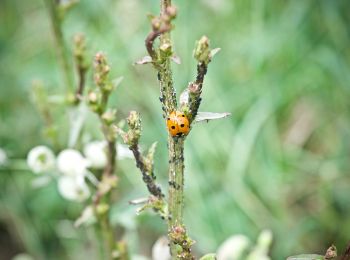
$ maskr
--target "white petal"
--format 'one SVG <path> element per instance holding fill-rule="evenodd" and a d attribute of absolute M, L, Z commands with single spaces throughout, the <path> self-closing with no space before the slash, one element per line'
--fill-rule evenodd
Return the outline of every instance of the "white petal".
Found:
<path fill-rule="evenodd" d="M 35 173 L 41 173 L 49 171 L 54 169 L 55 163 L 55 158 L 54 154 L 51 149 L 45 146 L 38 146 L 31 149 L 27 156 L 27 163 L 30 169 Z"/>
<path fill-rule="evenodd" d="M 117 156 L 119 160 L 125 159 L 128 158 L 133 158 L 133 154 L 130 150 L 127 145 L 119 144 L 118 142 L 117 147 Z"/>
<path fill-rule="evenodd" d="M 257 245 L 262 250 L 266 251 L 267 252 L 272 242 L 273 236 L 271 230 L 266 229 L 261 232 L 258 238 Z"/>
<path fill-rule="evenodd" d="M 74 227 L 78 227 L 82 225 L 83 224 L 88 225 L 94 223 L 96 220 L 93 208 L 94 207 L 90 205 L 86 207 L 81 214 L 81 216 L 75 221 L 74 226 Z"/>
<path fill-rule="evenodd" d="M 31 256 L 25 253 L 21 253 L 16 255 L 11 259 L 14 260 L 33 260 L 35 259 Z"/>
<path fill-rule="evenodd" d="M 84 154 L 89 162 L 90 162 L 92 168 L 101 169 L 102 169 L 106 166 L 107 162 L 107 158 L 106 153 L 107 145 L 105 141 L 92 141 L 84 146 Z"/>
<path fill-rule="evenodd" d="M 65 175 L 73 176 L 84 175 L 88 166 L 90 165 L 90 162 L 83 157 L 79 151 L 72 149 L 68 149 L 61 151 L 57 158 L 57 167 L 60 172 Z"/>
<path fill-rule="evenodd" d="M 0 148 L 0 166 L 5 165 L 7 162 L 8 158 L 6 153 L 4 149 Z"/>
<path fill-rule="evenodd" d="M 152 259 L 155 260 L 169 260 L 171 259 L 170 250 L 168 244 L 168 239 L 165 237 L 160 237 L 155 243 L 152 248 Z"/>
<path fill-rule="evenodd" d="M 242 259 L 242 256 L 245 250 L 247 250 L 250 245 L 250 239 L 243 235 L 235 235 L 233 236 L 232 236 L 223 243 L 219 248 L 217 252 L 217 259 L 222 260 L 238 260 Z"/>
<path fill-rule="evenodd" d="M 61 176 L 58 181 L 58 190 L 62 197 L 68 200 L 74 201 L 81 202 L 87 199 L 90 195 L 90 191 L 84 180 L 81 176 L 76 177 L 72 176 Z"/>

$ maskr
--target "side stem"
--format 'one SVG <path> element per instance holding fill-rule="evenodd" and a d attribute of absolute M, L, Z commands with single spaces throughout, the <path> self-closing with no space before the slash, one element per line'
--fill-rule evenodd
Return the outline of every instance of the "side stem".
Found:
<path fill-rule="evenodd" d="M 73 91 L 74 86 L 73 82 L 72 71 L 70 63 L 69 63 L 67 51 L 61 27 L 62 22 L 58 12 L 58 6 L 57 1 L 53 0 L 45 0 L 48 9 L 55 41 L 57 54 L 59 60 L 61 64 L 62 72 L 65 82 L 66 88 L 69 91 Z"/>

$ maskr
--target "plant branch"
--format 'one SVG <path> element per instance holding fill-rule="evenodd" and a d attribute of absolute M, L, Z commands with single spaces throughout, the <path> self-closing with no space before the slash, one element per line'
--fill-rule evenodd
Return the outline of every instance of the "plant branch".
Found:
<path fill-rule="evenodd" d="M 171 65 L 171 56 L 173 55 L 172 46 L 170 35 L 170 30 L 172 27 L 171 22 L 176 16 L 176 9 L 171 4 L 171 0 L 161 0 L 161 9 L 160 16 L 152 19 L 152 31 L 146 39 L 146 48 L 152 59 L 153 64 L 158 73 L 158 79 L 160 86 L 160 100 L 162 103 L 163 117 L 167 118 L 170 113 L 177 110 L 177 106 L 176 93 L 173 84 Z M 179 257 L 183 259 L 194 259 L 190 249 L 193 243 L 187 235 L 186 230 L 183 224 L 183 214 L 184 200 L 183 196 L 184 180 L 184 158 L 183 154 L 184 142 L 185 137 L 172 137 L 169 133 L 168 138 L 169 172 L 168 170 L 169 180 L 169 201 L 168 236 L 170 243 L 170 249 L 173 260 Z M 154 41 L 160 35 L 160 41 L 159 46 L 155 51 L 154 46 Z M 180 239 L 176 231 L 181 229 Z"/>
<path fill-rule="evenodd" d="M 109 215 L 109 208 L 111 197 L 111 190 L 117 185 L 117 178 L 114 174 L 116 166 L 116 156 L 117 152 L 116 147 L 116 134 L 112 126 L 115 122 L 116 118 L 116 110 L 107 109 L 108 101 L 110 95 L 113 89 L 113 85 L 109 78 L 109 74 L 110 68 L 104 55 L 100 52 L 95 55 L 94 66 L 94 77 L 97 88 L 95 91 L 91 91 L 88 95 L 88 101 L 91 108 L 98 116 L 101 123 L 103 134 L 107 144 L 106 149 L 107 163 L 103 172 L 102 179 L 99 184 L 94 199 L 94 208 L 102 230 L 104 235 L 104 241 L 106 244 L 106 249 L 108 253 L 108 259 L 114 259 L 113 255 L 116 248 L 116 246 L 113 229 L 110 222 Z"/>
<path fill-rule="evenodd" d="M 211 52 L 209 46 L 209 39 L 204 35 L 197 43 L 194 52 L 194 57 L 198 60 L 197 69 L 197 73 L 196 80 L 190 83 L 188 87 L 189 98 L 188 103 L 188 107 L 189 111 L 188 116 L 190 123 L 192 123 L 196 116 L 201 102 L 201 96 L 204 79 L 207 72 L 208 65 L 210 62 L 212 57 Z"/>
<path fill-rule="evenodd" d="M 149 150 L 146 157 L 141 153 L 139 145 L 139 140 L 141 136 L 141 122 L 140 115 L 135 111 L 131 111 L 129 116 L 127 120 L 129 128 L 127 133 L 116 127 L 117 131 L 119 132 L 122 137 L 124 141 L 129 147 L 129 148 L 133 153 L 136 162 L 136 166 L 141 170 L 142 178 L 145 183 L 150 194 L 154 196 L 159 200 L 164 201 L 164 195 L 159 185 L 156 184 L 156 177 L 154 173 L 154 155 L 156 143 L 154 143 Z"/>
<path fill-rule="evenodd" d="M 153 195 L 159 198 L 161 198 L 165 196 L 162 192 L 160 187 L 155 183 L 156 177 L 154 174 L 153 170 L 153 168 L 151 172 L 146 165 L 144 156 L 141 154 L 140 150 L 139 145 L 135 145 L 129 147 L 133 154 L 136 161 L 136 165 L 140 170 L 141 171 L 143 180 L 145 183 L 149 192 Z"/>
<path fill-rule="evenodd" d="M 159 17 L 154 17 L 151 22 L 152 26 L 152 30 L 147 37 L 145 41 L 146 48 L 148 52 L 152 59 L 152 62 L 155 68 L 158 72 L 158 78 L 160 85 L 160 101 L 162 102 L 163 116 L 164 118 L 173 111 L 175 111 L 177 106 L 176 95 L 175 89 L 173 85 L 171 66 L 171 62 L 170 58 L 173 54 L 172 49 L 170 38 L 170 31 L 172 28 L 171 22 L 176 16 L 176 8 L 171 5 L 171 1 L 167 0 L 162 3 L 161 13 Z M 156 51 L 154 48 L 154 43 L 155 39 L 160 36 L 160 40 L 159 47 Z"/>
<path fill-rule="evenodd" d="M 59 12 L 59 2 L 52 0 L 45 0 L 48 9 L 55 41 L 56 47 L 57 56 L 60 61 L 63 75 L 65 82 L 66 88 L 68 92 L 73 91 L 73 77 L 72 72 L 71 65 L 68 58 L 68 52 L 65 44 L 63 35 L 61 27 L 62 25 L 62 18 L 63 14 Z"/>
<path fill-rule="evenodd" d="M 80 34 L 79 34 L 74 37 L 75 48 L 74 49 L 74 55 L 76 67 L 76 69 L 78 76 L 78 83 L 75 94 L 75 103 L 78 104 L 83 98 L 83 94 L 85 86 L 86 74 L 88 70 L 89 66 L 89 65 L 86 58 L 86 46 L 85 39 L 84 35 Z"/>

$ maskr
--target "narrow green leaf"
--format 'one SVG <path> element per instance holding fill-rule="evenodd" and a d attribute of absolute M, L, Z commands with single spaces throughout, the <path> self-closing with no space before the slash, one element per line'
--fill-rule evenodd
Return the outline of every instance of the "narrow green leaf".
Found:
<path fill-rule="evenodd" d="M 315 254 L 299 254 L 301 255 L 291 256 L 286 259 L 288 260 L 324 260 L 324 256 Z"/>
<path fill-rule="evenodd" d="M 221 113 L 209 112 L 198 112 L 196 117 L 195 120 L 197 122 L 206 121 L 220 119 L 224 118 L 231 115 L 231 113 L 225 112 Z"/>

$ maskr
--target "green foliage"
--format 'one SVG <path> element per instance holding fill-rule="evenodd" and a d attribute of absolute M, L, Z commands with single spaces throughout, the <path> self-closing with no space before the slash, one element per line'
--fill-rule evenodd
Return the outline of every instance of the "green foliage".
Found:
<path fill-rule="evenodd" d="M 242 233 L 254 239 L 263 228 L 270 228 L 274 235 L 271 259 L 283 259 L 287 256 L 304 252 L 323 253 L 332 242 L 342 251 L 349 238 L 350 228 L 350 179 L 349 175 L 350 129 L 350 50 L 349 17 L 350 5 L 346 0 L 296 1 L 260 0 L 208 0 L 204 1 L 176 1 L 178 12 L 173 35 L 174 51 L 182 60 L 182 65 L 173 64 L 175 85 L 179 94 L 195 76 L 195 62 L 192 58 L 193 43 L 204 34 L 210 38 L 212 46 L 219 46 L 221 51 L 210 65 L 203 90 L 201 109 L 205 111 L 229 111 L 232 115 L 227 119 L 194 125 L 185 148 L 186 195 L 185 220 L 191 236 L 197 243 L 193 246 L 197 255 L 214 252 L 223 241 L 232 234 Z M 0 0 L 0 24 L 5 25 L 0 27 L 0 146 L 9 153 L 11 170 L 0 168 L 0 220 L 11 234 L 14 251 L 28 253 L 41 259 L 79 259 L 98 254 L 84 249 L 96 240 L 91 229 L 74 229 L 72 224 L 84 207 L 60 198 L 53 183 L 42 189 L 33 189 L 30 184 L 34 177 L 26 169 L 22 160 L 31 147 L 47 142 L 57 151 L 66 146 L 69 124 L 67 112 L 53 96 L 67 94 L 57 58 L 48 16 L 42 1 Z M 165 187 L 167 161 L 166 128 L 161 115 L 157 80 L 151 67 L 131 65 L 145 55 L 144 40 L 150 30 L 146 13 L 159 11 L 156 1 L 119 0 L 93 1 L 78 2 L 67 14 L 62 26 L 66 44 L 73 52 L 73 36 L 78 32 L 84 32 L 91 63 L 93 54 L 102 49 L 113 68 L 111 78 L 124 75 L 122 89 L 111 96 L 110 104 L 118 108 L 118 118 L 125 118 L 130 110 L 140 111 L 143 121 L 142 143 L 149 145 L 158 140 L 157 150 L 154 156 L 156 174 Z M 149 253 L 152 244 L 167 228 L 150 215 L 134 216 L 135 211 L 127 207 L 127 201 L 148 194 L 132 160 L 120 163 L 121 171 L 119 200 L 111 210 L 114 223 L 122 230 L 133 251 Z M 40 79 L 48 93 L 52 115 L 58 123 L 54 126 L 57 143 L 48 141 L 43 132 L 45 121 L 31 101 L 32 83 L 34 79 Z M 85 131 L 97 138 L 101 138 L 94 116 L 90 113 Z M 88 70 L 87 91 L 93 87 L 92 73 Z"/>

